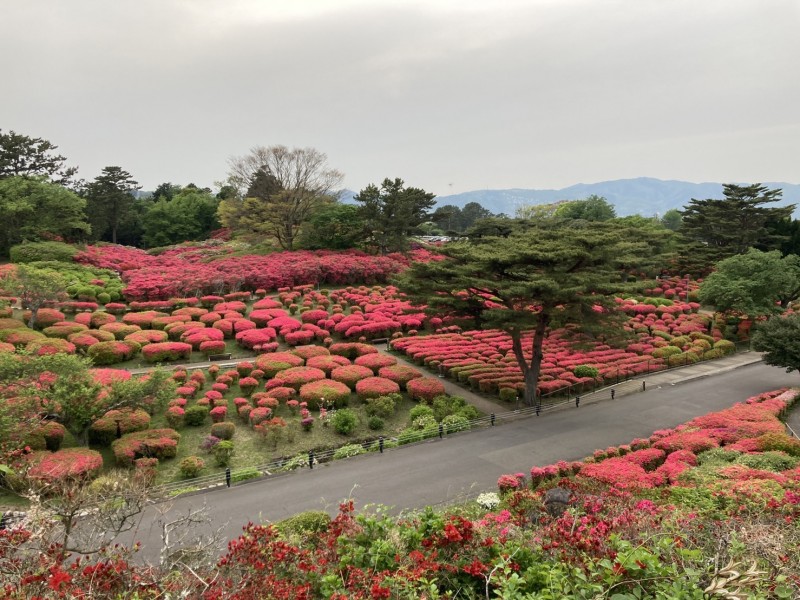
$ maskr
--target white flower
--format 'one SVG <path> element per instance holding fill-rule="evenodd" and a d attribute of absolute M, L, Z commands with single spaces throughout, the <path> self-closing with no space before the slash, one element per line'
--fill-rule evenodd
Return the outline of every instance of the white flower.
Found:
<path fill-rule="evenodd" d="M 477 498 L 476 501 L 483 509 L 492 510 L 496 508 L 500 504 L 500 499 L 497 493 L 493 492 L 481 493 Z"/>

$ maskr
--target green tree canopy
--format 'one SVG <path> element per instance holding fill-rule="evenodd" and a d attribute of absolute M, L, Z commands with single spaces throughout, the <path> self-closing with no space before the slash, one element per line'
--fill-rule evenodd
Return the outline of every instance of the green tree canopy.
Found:
<path fill-rule="evenodd" d="M 45 177 L 56 183 L 68 185 L 77 171 L 75 167 L 67 168 L 64 165 L 66 158 L 54 152 L 59 148 L 46 140 L 19 134 L 12 130 L 5 133 L 0 129 L 0 179 L 18 176 Z"/>
<path fill-rule="evenodd" d="M 353 205 L 333 202 L 319 207 L 310 218 L 307 224 L 303 229 L 299 238 L 299 245 L 306 249 L 329 249 L 338 250 L 356 247 L 362 242 L 364 234 L 364 225 L 360 217 L 358 207 Z"/>
<path fill-rule="evenodd" d="M 569 201 L 558 205 L 555 211 L 555 217 L 567 219 L 580 219 L 588 221 L 606 221 L 616 217 L 616 212 L 613 206 L 604 197 L 593 194 L 582 200 Z"/>
<path fill-rule="evenodd" d="M 71 241 L 84 239 L 89 233 L 90 229 L 84 214 L 86 202 L 76 194 L 58 184 L 47 181 L 43 178 L 12 176 L 0 180 L 0 256 L 7 256 L 10 247 L 23 241 L 37 241 L 61 237 Z"/>
<path fill-rule="evenodd" d="M 666 228 L 673 231 L 677 231 L 680 229 L 682 222 L 682 218 L 681 211 L 673 208 L 666 211 L 661 218 L 661 224 Z"/>
<path fill-rule="evenodd" d="M 578 326 L 583 333 L 611 335 L 620 330 L 618 321 L 624 317 L 615 307 L 614 294 L 634 290 L 637 286 L 627 282 L 626 271 L 633 269 L 639 271 L 654 263 L 662 248 L 660 238 L 654 237 L 652 229 L 639 229 L 608 222 L 582 222 L 538 227 L 517 226 L 506 236 L 487 236 L 450 243 L 440 250 L 447 258 L 442 261 L 414 265 L 398 279 L 398 285 L 416 301 L 427 305 L 429 312 L 439 315 L 464 316 L 474 318 L 477 326 L 503 329 L 511 336 L 514 355 L 525 379 L 525 399 L 528 404 L 533 404 L 541 366 L 543 341 L 549 329 L 572 325 Z M 523 348 L 523 333 L 533 331 L 530 346 Z M 624 269 L 618 264 L 622 255 L 632 257 Z M 633 264 L 633 255 L 638 256 L 640 264 Z"/>
<path fill-rule="evenodd" d="M 699 290 L 699 297 L 701 302 L 715 306 L 718 311 L 742 313 L 752 318 L 776 314 L 783 311 L 790 302 L 800 298 L 800 256 L 796 255 L 781 256 L 780 251 L 765 252 L 752 248 L 747 253 L 730 257 L 717 263 L 715 270 L 702 283 Z"/>
<path fill-rule="evenodd" d="M 121 225 L 130 214 L 134 204 L 134 192 L 141 188 L 128 172 L 117 166 L 108 166 L 103 169 L 100 175 L 87 185 L 84 191 L 84 196 L 87 201 L 87 211 L 94 238 L 113 242 L 118 243 L 118 231 Z"/>
<path fill-rule="evenodd" d="M 21 264 L 16 266 L 15 270 L 0 280 L 0 289 L 12 296 L 20 298 L 23 308 L 31 310 L 31 316 L 28 325 L 31 329 L 35 328 L 39 309 L 49 302 L 59 300 L 66 296 L 65 291 L 67 284 L 61 275 L 49 269 L 43 269 Z"/>
<path fill-rule="evenodd" d="M 252 149 L 248 155 L 231 159 L 227 184 L 237 191 L 236 195 L 225 198 L 219 205 L 218 214 L 219 221 L 235 233 L 254 234 L 273 238 L 283 249 L 292 250 L 296 240 L 303 227 L 318 208 L 336 199 L 343 174 L 327 165 L 327 155 L 313 148 L 290 148 L 280 145 L 266 147 L 260 146 Z"/>
<path fill-rule="evenodd" d="M 163 197 L 151 205 L 142 217 L 143 235 L 143 243 L 148 247 L 157 247 L 189 241 L 201 240 L 207 238 L 210 232 L 220 227 L 217 218 L 218 201 L 211 193 L 195 188 L 186 187 L 178 190 L 170 200 Z"/>
<path fill-rule="evenodd" d="M 694 244 L 687 247 L 687 253 L 693 256 L 693 260 L 702 259 L 708 265 L 733 255 L 746 253 L 749 248 L 757 246 L 765 250 L 778 249 L 782 238 L 768 227 L 769 223 L 790 217 L 795 206 L 776 207 L 767 205 L 780 201 L 782 194 L 780 189 L 771 190 L 759 184 L 744 186 L 725 184 L 723 188 L 724 199 L 691 200 L 682 212 L 680 233 Z"/>
<path fill-rule="evenodd" d="M 785 368 L 788 373 L 800 369 L 800 314 L 795 313 L 784 316 L 771 318 L 763 323 L 759 323 L 752 337 L 752 346 L 755 351 L 764 352 L 763 359 L 766 364 Z"/>
<path fill-rule="evenodd" d="M 473 226 L 477 221 L 495 216 L 494 214 L 479 203 L 475 202 L 468 202 L 463 208 L 453 205 L 446 205 L 438 207 L 430 216 L 430 220 L 441 228 L 445 233 L 452 234 L 459 234 L 463 233 Z"/>
<path fill-rule="evenodd" d="M 420 224 L 428 220 L 428 211 L 433 207 L 435 195 L 418 188 L 406 187 L 402 179 L 397 178 L 393 180 L 385 178 L 379 187 L 371 183 L 353 198 L 359 205 L 359 213 L 365 224 L 367 243 L 373 245 L 381 254 L 405 250 L 408 246 L 408 238 Z"/>

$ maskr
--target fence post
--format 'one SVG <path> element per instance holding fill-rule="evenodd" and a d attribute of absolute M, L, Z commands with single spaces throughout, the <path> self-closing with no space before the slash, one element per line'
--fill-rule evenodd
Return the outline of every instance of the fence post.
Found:
<path fill-rule="evenodd" d="M 646 381 L 642 381 L 642 392 L 646 391 Z"/>
<path fill-rule="evenodd" d="M 438 431 L 440 439 L 444 438 L 443 437 L 444 428 L 442 423 L 441 422 L 438 426 Z"/>
<path fill-rule="evenodd" d="M 613 388 L 612 387 L 610 391 L 611 399 L 612 400 L 616 399 L 615 398 L 615 389 Z"/>
<path fill-rule="evenodd" d="M 575 400 L 576 408 L 578 408 L 580 404 L 580 396 L 576 396 Z"/>
<path fill-rule="evenodd" d="M 385 437 L 381 436 L 379 438 L 379 452 L 382 453 L 384 452 L 384 438 Z"/>
<path fill-rule="evenodd" d="M 230 488 L 231 486 L 231 471 L 229 467 L 225 469 L 225 473 L 226 487 Z"/>
<path fill-rule="evenodd" d="M 309 450 L 308 455 L 308 457 L 309 469 L 313 469 L 314 455 L 314 454 L 313 450 Z"/>

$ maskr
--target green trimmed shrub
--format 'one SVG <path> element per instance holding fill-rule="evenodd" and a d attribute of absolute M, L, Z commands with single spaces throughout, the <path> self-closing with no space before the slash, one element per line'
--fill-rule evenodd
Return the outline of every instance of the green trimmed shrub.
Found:
<path fill-rule="evenodd" d="M 368 420 L 368 426 L 370 430 L 377 431 L 384 429 L 385 425 L 384 420 L 377 416 L 371 416 Z"/>
<path fill-rule="evenodd" d="M 800 463 L 800 459 L 789 455 L 780 451 L 767 451 L 756 454 L 743 454 L 737 459 L 737 463 L 754 469 L 763 470 L 774 472 L 780 472 L 792 469 Z"/>
<path fill-rule="evenodd" d="M 203 406 L 195 405 L 197 406 L 192 406 L 186 409 L 184 417 L 185 424 L 189 426 L 200 426 L 204 424 L 209 414 L 209 409 L 207 406 Z"/>
<path fill-rule="evenodd" d="M 364 407 L 367 415 L 372 417 L 376 416 L 380 418 L 390 418 L 395 412 L 396 408 L 396 404 L 402 400 L 401 394 L 391 394 L 367 399 Z"/>
<path fill-rule="evenodd" d="M 289 535 L 293 534 L 298 535 L 314 534 L 326 531 L 331 521 L 331 517 L 323 511 L 305 511 L 274 524 L 275 529 L 283 535 Z"/>
<path fill-rule="evenodd" d="M 431 416 L 435 420 L 433 407 L 421 404 L 412 408 L 409 413 L 409 422 L 413 422 L 418 418 L 422 416 Z"/>
<path fill-rule="evenodd" d="M 597 368 L 586 365 L 577 365 L 573 370 L 573 374 L 577 377 L 583 378 L 584 377 L 596 378 L 599 374 L 599 370 Z"/>
<path fill-rule="evenodd" d="M 205 464 L 202 458 L 197 456 L 188 456 L 181 461 L 179 465 L 179 470 L 182 477 L 187 479 L 192 478 L 196 478 L 204 467 Z"/>
<path fill-rule="evenodd" d="M 226 421 L 212 424 L 210 432 L 211 435 L 222 440 L 231 440 L 235 432 L 235 424 L 231 422 Z"/>
<path fill-rule="evenodd" d="M 227 467 L 233 457 L 235 450 L 233 441 L 228 440 L 222 440 L 213 447 L 212 452 L 217 465 Z"/>
<path fill-rule="evenodd" d="M 11 262 L 16 263 L 29 263 L 43 261 L 54 261 L 68 263 L 72 263 L 74 256 L 78 254 L 78 249 L 71 245 L 60 242 L 50 241 L 42 242 L 26 242 L 12 246 L 9 250 L 9 254 Z"/>
<path fill-rule="evenodd" d="M 341 409 L 336 411 L 331 419 L 331 424 L 336 432 L 343 435 L 349 435 L 356 427 L 358 423 L 358 418 L 355 412 L 350 409 Z"/>

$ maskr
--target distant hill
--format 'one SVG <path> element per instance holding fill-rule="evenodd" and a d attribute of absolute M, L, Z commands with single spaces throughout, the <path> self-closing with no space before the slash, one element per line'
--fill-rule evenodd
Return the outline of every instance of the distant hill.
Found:
<path fill-rule="evenodd" d="M 513 216 L 517 207 L 526 204 L 544 204 L 562 200 L 579 200 L 593 194 L 605 197 L 616 209 L 618 216 L 638 214 L 645 216 L 662 215 L 671 208 L 682 209 L 691 199 L 722 198 L 722 183 L 695 183 L 672 180 L 668 181 L 642 177 L 601 182 L 592 184 L 578 184 L 558 190 L 515 189 L 501 190 L 480 190 L 436 198 L 438 206 L 449 204 L 461 207 L 470 202 L 477 202 L 495 214 L 502 213 Z M 778 188 L 783 189 L 783 200 L 779 205 L 796 204 L 800 207 L 800 185 L 781 182 L 763 182 L 769 189 Z M 800 210 L 795 210 L 795 217 L 800 216 Z"/>

